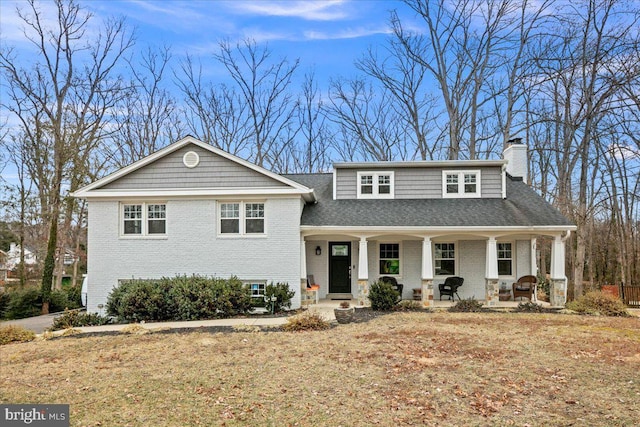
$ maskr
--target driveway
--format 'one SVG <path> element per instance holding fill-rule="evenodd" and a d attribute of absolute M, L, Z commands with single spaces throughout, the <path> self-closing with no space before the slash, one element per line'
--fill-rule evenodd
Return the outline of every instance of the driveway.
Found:
<path fill-rule="evenodd" d="M 13 325 L 18 325 L 31 330 L 38 334 L 42 334 L 46 329 L 52 326 L 53 321 L 55 317 L 62 313 L 53 313 L 50 314 L 27 318 L 14 320 L 2 321 L 0 323 L 0 327 L 4 326 Z"/>

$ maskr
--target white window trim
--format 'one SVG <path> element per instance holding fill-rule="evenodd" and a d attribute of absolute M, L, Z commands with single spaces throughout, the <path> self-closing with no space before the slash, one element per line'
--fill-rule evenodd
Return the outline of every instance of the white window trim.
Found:
<path fill-rule="evenodd" d="M 263 285 L 263 288 L 266 293 L 267 281 L 265 280 L 242 280 L 243 285 L 248 286 L 251 294 L 251 298 L 255 298 L 255 299 L 264 297 L 264 293 L 263 295 L 259 297 L 252 294 L 252 291 L 251 286 L 254 285 Z"/>
<path fill-rule="evenodd" d="M 481 170 L 442 170 L 442 190 L 443 198 L 477 198 L 481 197 Z M 464 193 L 464 174 L 476 174 L 476 193 Z M 458 193 L 447 193 L 447 175 L 454 175 L 458 175 Z"/>
<path fill-rule="evenodd" d="M 499 252 L 498 247 L 499 244 L 504 244 L 506 243 L 511 244 L 511 275 L 499 275 L 499 278 L 515 278 L 516 262 L 516 251 L 517 249 L 516 242 L 512 241 L 498 241 L 496 245 L 496 260 L 498 261 L 508 259 L 506 258 L 499 258 L 498 256 Z"/>
<path fill-rule="evenodd" d="M 434 278 L 438 278 L 440 279 L 459 275 L 459 257 L 460 247 L 458 241 L 439 241 L 433 243 L 432 251 L 433 257 L 433 268 Z M 442 275 L 436 273 L 436 254 L 435 245 L 438 244 L 454 244 L 454 273 L 450 275 Z M 442 258 L 445 259 L 451 259 L 449 258 Z"/>
<path fill-rule="evenodd" d="M 217 226 L 216 224 L 217 232 L 217 236 L 220 238 L 262 238 L 267 237 L 267 203 L 263 200 L 219 200 L 216 207 L 217 215 Z M 235 203 L 239 204 L 239 233 L 221 233 L 221 208 L 222 204 L 232 204 Z M 255 204 L 264 204 L 264 215 L 263 219 L 264 225 L 264 233 L 246 233 L 246 204 Z"/>
<path fill-rule="evenodd" d="M 403 248 L 402 241 L 379 241 L 377 247 L 377 255 L 376 272 L 380 277 L 384 276 L 388 276 L 402 279 L 404 270 L 403 259 Z M 384 244 L 398 244 L 399 248 L 399 262 L 400 274 L 396 274 L 382 273 L 380 271 L 380 262 L 382 258 L 380 256 L 380 246 Z"/>
<path fill-rule="evenodd" d="M 357 199 L 393 199 L 395 192 L 395 186 L 394 171 L 357 171 Z M 373 189 L 372 194 L 361 194 L 361 177 L 366 175 L 371 175 L 373 178 Z M 384 176 L 387 175 L 390 177 L 390 194 L 379 194 L 378 185 L 378 176 Z"/>
<path fill-rule="evenodd" d="M 168 233 L 168 220 L 169 214 L 168 203 L 165 201 L 147 201 L 143 202 L 139 201 L 129 201 L 125 202 L 120 202 L 119 211 L 119 235 L 120 239 L 158 239 L 160 240 L 167 239 Z M 124 209 L 125 205 L 142 205 L 142 226 L 140 234 L 125 234 L 124 229 Z M 165 233 L 162 234 L 158 233 L 148 234 L 148 222 L 149 221 L 147 205 L 165 205 Z"/>

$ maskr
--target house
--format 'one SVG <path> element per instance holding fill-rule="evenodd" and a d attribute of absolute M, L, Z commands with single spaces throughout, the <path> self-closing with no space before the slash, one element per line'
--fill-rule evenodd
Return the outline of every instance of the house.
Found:
<path fill-rule="evenodd" d="M 6 255 L 6 259 L 5 266 L 8 271 L 13 271 L 20 263 L 21 245 L 12 242 L 10 244 L 10 248 Z M 37 259 L 35 253 L 26 247 L 24 249 L 24 261 L 25 265 L 29 266 L 33 266 L 37 263 Z"/>
<path fill-rule="evenodd" d="M 562 305 L 566 301 L 565 241 L 575 226 L 527 185 L 527 150 L 525 144 L 511 144 L 501 160 L 335 163 L 333 173 L 278 175 L 188 136 L 143 159 L 76 191 L 73 195 L 88 199 L 88 311 L 96 311 L 105 304 L 109 292 L 123 279 L 197 274 L 224 277 L 235 275 L 250 285 L 253 293 L 258 297 L 268 282 L 285 282 L 296 291 L 292 307 L 300 307 L 310 274 L 320 286 L 319 298 L 354 297 L 365 302 L 369 283 L 381 276 L 393 276 L 404 284 L 404 298 L 410 298 L 414 288 L 420 288 L 424 305 L 429 306 L 439 297 L 438 284 L 453 274 L 466 279 L 459 293 L 462 298 L 474 297 L 492 305 L 498 300 L 499 282 L 513 283 L 519 276 L 536 273 L 536 237 L 543 235 L 552 237 L 551 304 Z"/>

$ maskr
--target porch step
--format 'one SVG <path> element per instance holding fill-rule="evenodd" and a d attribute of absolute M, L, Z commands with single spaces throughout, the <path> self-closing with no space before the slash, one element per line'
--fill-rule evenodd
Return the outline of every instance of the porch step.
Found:
<path fill-rule="evenodd" d="M 334 300 L 349 300 L 353 299 L 353 297 L 351 293 L 328 293 L 326 297 L 327 299 Z"/>

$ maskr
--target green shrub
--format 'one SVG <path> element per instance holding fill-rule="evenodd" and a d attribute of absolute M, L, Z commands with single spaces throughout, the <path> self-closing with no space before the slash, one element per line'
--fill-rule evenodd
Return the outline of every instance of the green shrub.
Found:
<path fill-rule="evenodd" d="M 39 287 L 31 286 L 27 287 L 15 289 L 8 292 L 8 296 L 9 300 L 4 311 L 4 317 L 7 319 L 20 319 L 40 315 L 42 311 L 42 301 L 40 289 Z"/>
<path fill-rule="evenodd" d="M 371 306 L 373 310 L 388 311 L 392 310 L 397 303 L 398 302 L 399 294 L 389 283 L 378 280 L 371 285 L 369 291 L 369 295 L 368 297 L 371 302 Z"/>
<path fill-rule="evenodd" d="M 581 314 L 586 314 L 608 316 L 618 316 L 625 317 L 629 316 L 627 309 L 623 302 L 615 296 L 598 291 L 591 291 L 582 296 L 577 299 L 566 304 L 566 308 Z"/>
<path fill-rule="evenodd" d="M 331 327 L 330 323 L 320 314 L 314 311 L 306 311 L 302 313 L 288 318 L 287 323 L 282 326 L 283 330 L 288 332 L 307 331 L 327 330 Z"/>
<path fill-rule="evenodd" d="M 8 326 L 0 327 L 0 345 L 3 345 L 15 342 L 26 342 L 31 341 L 35 339 L 35 332 L 16 325 L 10 325 Z"/>
<path fill-rule="evenodd" d="M 5 318 L 5 312 L 10 300 L 10 296 L 9 292 L 5 291 L 1 292 L 0 293 L 0 319 L 1 319 Z"/>
<path fill-rule="evenodd" d="M 449 308 L 449 312 L 478 312 L 482 311 L 482 304 L 473 298 L 469 298 L 462 300 L 458 301 L 455 305 Z"/>
<path fill-rule="evenodd" d="M 291 300 L 296 293 L 290 289 L 287 283 L 277 283 L 275 286 L 272 282 L 265 287 L 265 296 L 268 300 L 266 304 L 266 308 L 271 308 L 273 303 L 273 311 L 276 313 L 283 311 L 285 307 L 290 309 L 291 305 Z M 272 303 L 270 300 L 274 296 L 276 297 L 276 301 Z"/>
<path fill-rule="evenodd" d="M 109 296 L 107 300 L 107 311 L 109 315 L 115 316 L 122 320 L 138 322 L 142 321 L 167 320 L 170 316 L 169 301 L 165 294 L 163 285 L 166 279 L 159 280 L 130 280 L 122 282 Z"/>
<path fill-rule="evenodd" d="M 109 294 L 107 301 L 107 313 L 121 320 L 134 321 L 190 320 L 228 317 L 252 311 L 250 291 L 238 278 L 232 277 L 228 280 L 217 278 L 211 278 L 195 276 L 180 276 L 155 280 L 130 280 L 122 283 Z"/>
<path fill-rule="evenodd" d="M 545 311 L 545 309 L 542 305 L 529 301 L 525 301 L 527 302 L 520 302 L 517 307 L 515 311 L 520 312 L 526 312 L 541 313 Z"/>
<path fill-rule="evenodd" d="M 94 313 L 81 312 L 77 310 L 66 310 L 62 315 L 55 318 L 53 322 L 52 326 L 49 330 L 53 331 L 57 330 L 66 329 L 77 327 L 90 326 L 98 326 L 110 323 L 110 318 Z"/>
<path fill-rule="evenodd" d="M 81 307 L 81 303 L 75 299 L 74 291 L 70 288 L 66 289 L 54 290 L 51 293 L 51 298 L 49 306 L 50 313 L 61 312 L 67 309 L 73 309 Z"/>

